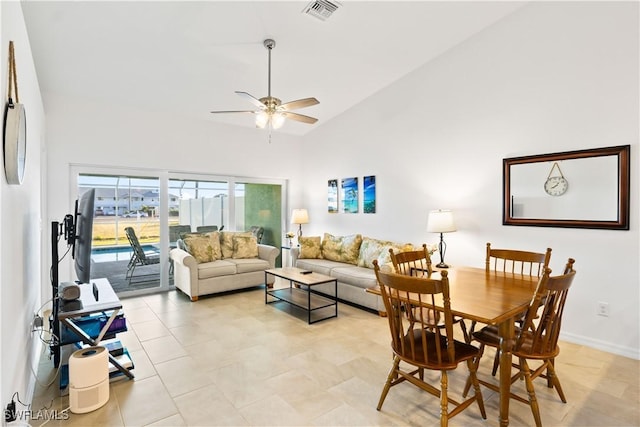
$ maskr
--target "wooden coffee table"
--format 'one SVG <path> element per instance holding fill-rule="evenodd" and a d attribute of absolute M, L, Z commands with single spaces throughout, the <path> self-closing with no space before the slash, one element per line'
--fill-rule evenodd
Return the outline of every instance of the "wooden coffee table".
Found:
<path fill-rule="evenodd" d="M 283 288 L 269 288 L 265 285 L 265 304 L 269 304 L 280 301 L 284 301 L 299 308 L 306 310 L 309 324 L 315 323 L 322 320 L 337 317 L 338 313 L 337 279 L 318 273 L 302 274 L 304 270 L 293 267 L 284 267 L 265 270 L 265 283 L 268 283 L 267 279 L 267 275 L 275 276 L 289 281 L 289 287 Z M 335 287 L 335 297 L 331 297 L 320 295 L 312 289 L 314 286 L 333 282 Z M 312 312 L 323 309 L 334 306 L 334 314 L 311 321 Z M 270 302 L 269 297 L 273 298 Z"/>

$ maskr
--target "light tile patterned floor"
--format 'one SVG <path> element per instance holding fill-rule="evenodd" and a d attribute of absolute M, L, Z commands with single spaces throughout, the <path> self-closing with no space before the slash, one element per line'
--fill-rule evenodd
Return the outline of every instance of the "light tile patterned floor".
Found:
<path fill-rule="evenodd" d="M 439 400 L 406 383 L 392 388 L 380 412 L 376 411 L 377 402 L 392 360 L 386 319 L 344 304 L 339 306 L 339 317 L 308 326 L 305 315 L 282 304 L 265 306 L 263 288 L 243 292 L 207 298 L 193 303 L 178 291 L 123 300 L 129 331 L 119 335 L 129 350 L 135 365 L 135 381 L 123 380 L 111 383 L 110 398 L 106 406 L 87 414 L 71 414 L 66 421 L 49 420 L 46 425 L 75 426 L 101 425 L 120 426 L 427 426 L 439 426 Z M 639 361 L 563 342 L 556 368 L 569 403 L 563 404 L 552 389 L 547 389 L 543 380 L 537 380 L 536 390 L 545 426 L 640 426 Z M 450 420 L 452 426 L 498 426 L 498 401 L 495 393 L 482 388 L 488 419 L 483 421 L 476 406 Z M 32 409 L 49 408 L 60 411 L 68 407 L 68 396 L 60 396 L 56 383 L 48 388 L 37 387 Z M 534 425 L 529 406 L 512 400 L 510 406 L 511 426 Z M 466 379 L 466 368 L 462 365 L 449 376 L 451 394 L 459 395 Z M 39 370 L 40 381 L 44 383 L 55 373 L 51 362 L 44 355 Z M 489 349 L 481 366 L 481 375 L 488 377 L 493 353 Z M 31 425 L 42 425 L 44 420 L 32 420 Z M 515 383 L 515 389 L 523 391 L 522 385 Z"/>

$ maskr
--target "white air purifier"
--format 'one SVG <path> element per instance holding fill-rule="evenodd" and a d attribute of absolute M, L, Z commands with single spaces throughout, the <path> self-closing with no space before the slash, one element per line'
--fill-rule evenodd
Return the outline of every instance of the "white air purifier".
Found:
<path fill-rule="evenodd" d="M 69 401 L 70 411 L 77 414 L 86 413 L 97 409 L 103 406 L 109 399 L 109 372 L 108 351 L 103 347 L 96 346 L 84 348 L 75 352 L 70 356 L 69 363 Z"/>

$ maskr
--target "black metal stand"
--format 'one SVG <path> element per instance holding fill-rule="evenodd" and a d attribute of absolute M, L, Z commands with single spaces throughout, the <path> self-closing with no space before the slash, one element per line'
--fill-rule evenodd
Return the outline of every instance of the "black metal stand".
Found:
<path fill-rule="evenodd" d="M 440 257 L 441 262 L 436 265 L 437 268 L 448 268 L 449 266 L 444 262 L 444 258 L 446 250 L 446 244 L 443 239 L 443 233 L 440 233 L 440 241 L 438 246 Z"/>

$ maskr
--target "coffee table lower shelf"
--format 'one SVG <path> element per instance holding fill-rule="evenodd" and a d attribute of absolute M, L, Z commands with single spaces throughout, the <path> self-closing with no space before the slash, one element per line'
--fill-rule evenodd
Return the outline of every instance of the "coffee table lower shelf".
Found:
<path fill-rule="evenodd" d="M 310 283 L 300 283 L 295 276 L 291 275 L 289 271 L 279 271 L 281 269 L 267 270 L 266 274 L 270 274 L 290 281 L 290 286 L 285 288 L 271 289 L 265 287 L 265 303 L 270 304 L 282 301 L 307 311 L 308 324 L 312 324 L 324 320 L 338 316 L 338 308 L 337 297 L 333 299 L 319 294 L 315 291 L 311 289 L 313 285 L 322 283 L 333 282 L 335 286 L 335 291 L 337 295 L 337 280 L 332 278 L 323 276 L 322 278 L 311 276 L 304 277 Z M 334 306 L 333 314 L 312 320 L 312 314 L 311 313 Z M 269 302 L 269 297 L 275 298 Z M 293 286 L 295 283 L 298 287 Z"/>

